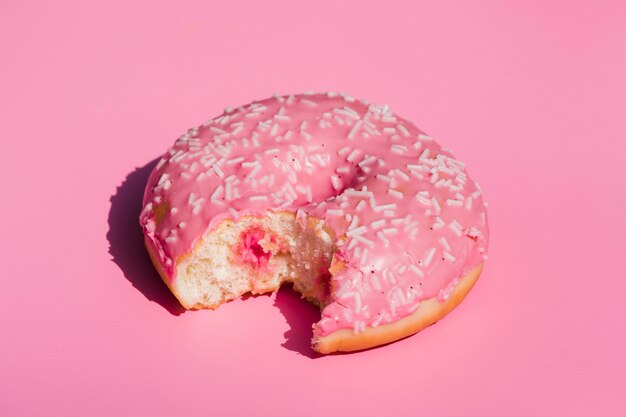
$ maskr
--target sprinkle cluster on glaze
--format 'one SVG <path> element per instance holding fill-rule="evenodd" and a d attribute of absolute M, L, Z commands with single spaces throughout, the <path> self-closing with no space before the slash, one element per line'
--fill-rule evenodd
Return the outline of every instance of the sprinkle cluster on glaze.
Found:
<path fill-rule="evenodd" d="M 437 296 L 442 300 L 447 299 L 460 278 L 486 258 L 488 235 L 485 205 L 478 185 L 468 177 L 464 164 L 409 122 L 393 114 L 388 106 L 376 106 L 344 94 L 330 92 L 325 94 L 306 93 L 301 95 L 280 96 L 225 110 L 224 114 L 182 135 L 158 163 L 149 180 L 140 219 L 144 232 L 154 246 L 170 279 L 175 279 L 174 260 L 191 250 L 195 242 L 225 218 L 236 219 L 245 214 L 264 215 L 268 210 L 291 211 L 324 219 L 338 236 L 343 236 L 336 255 L 347 264 L 345 270 L 334 278 L 335 301 L 323 309 L 321 321 L 316 325 L 316 331 L 323 336 L 341 328 L 352 328 L 356 333 L 368 327 L 393 322 L 416 311 L 421 301 Z M 164 202 L 168 212 L 156 213 Z"/>

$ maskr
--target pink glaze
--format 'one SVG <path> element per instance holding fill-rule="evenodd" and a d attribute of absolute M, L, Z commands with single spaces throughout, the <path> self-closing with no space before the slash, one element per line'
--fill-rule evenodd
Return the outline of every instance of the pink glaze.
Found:
<path fill-rule="evenodd" d="M 190 251 L 196 242 L 225 218 L 236 219 L 245 214 L 263 214 L 270 210 L 291 211 L 324 219 L 337 235 L 346 237 L 340 244 L 336 256 L 347 264 L 345 270 L 333 278 L 334 302 L 323 309 L 321 321 L 314 326 L 317 335 L 326 335 L 340 328 L 352 328 L 356 333 L 368 327 L 393 322 L 414 312 L 421 301 L 432 297 L 447 298 L 461 277 L 486 259 L 488 233 L 485 204 L 477 184 L 468 178 L 464 164 L 409 122 L 393 114 L 388 106 L 378 106 L 338 93 L 306 94 L 272 98 L 240 107 L 226 109 L 223 115 L 189 131 L 178 140 L 159 162 L 148 181 L 140 221 L 146 235 L 156 250 L 171 280 L 175 279 L 174 260 Z M 155 208 L 164 201 L 170 208 L 157 226 Z M 252 249 L 246 258 L 260 263 L 263 255 Z"/>

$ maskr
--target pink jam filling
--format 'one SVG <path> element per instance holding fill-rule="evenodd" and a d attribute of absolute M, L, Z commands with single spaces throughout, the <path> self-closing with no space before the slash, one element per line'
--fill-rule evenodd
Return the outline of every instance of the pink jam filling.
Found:
<path fill-rule="evenodd" d="M 260 242 L 265 236 L 265 231 L 257 226 L 246 230 L 241 234 L 240 242 L 235 252 L 239 255 L 241 261 L 251 266 L 256 270 L 267 271 L 271 253 L 267 252 L 261 245 Z"/>

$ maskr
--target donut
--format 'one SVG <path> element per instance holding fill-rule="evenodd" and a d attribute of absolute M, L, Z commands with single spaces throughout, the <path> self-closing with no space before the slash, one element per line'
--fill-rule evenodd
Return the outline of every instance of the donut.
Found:
<path fill-rule="evenodd" d="M 464 163 L 408 121 L 394 114 L 388 105 L 378 106 L 342 93 L 325 92 L 283 96 L 278 95 L 235 108 L 226 108 L 223 114 L 185 132 L 160 159 L 148 179 L 139 220 L 144 233 L 146 248 L 160 276 L 186 309 L 214 308 L 245 294 L 258 294 L 277 291 L 283 283 L 290 283 L 302 297 L 320 307 L 321 319 L 313 325 L 312 348 L 321 353 L 367 349 L 405 338 L 438 321 L 462 301 L 480 275 L 487 255 L 488 235 L 486 208 L 479 185 L 468 176 Z"/>

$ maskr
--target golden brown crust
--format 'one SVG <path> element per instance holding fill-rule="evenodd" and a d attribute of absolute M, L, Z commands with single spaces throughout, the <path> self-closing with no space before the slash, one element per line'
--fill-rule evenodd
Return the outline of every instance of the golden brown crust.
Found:
<path fill-rule="evenodd" d="M 369 327 L 355 335 L 352 329 L 340 329 L 326 336 L 320 337 L 313 340 L 313 347 L 315 351 L 325 354 L 340 351 L 344 352 L 360 350 L 382 345 L 410 336 L 431 325 L 444 317 L 460 303 L 471 289 L 477 280 L 483 268 L 482 263 L 464 276 L 446 302 L 441 302 L 435 297 L 422 302 L 419 307 L 414 313 L 395 322 L 376 327 Z"/>

